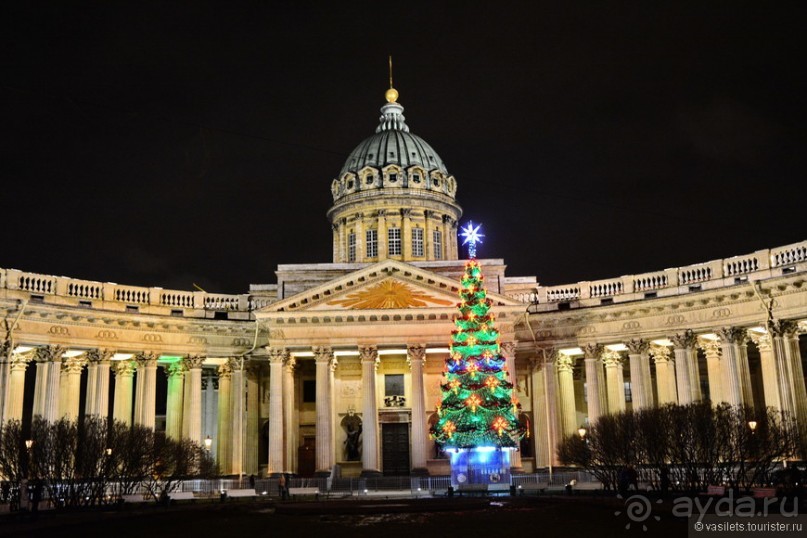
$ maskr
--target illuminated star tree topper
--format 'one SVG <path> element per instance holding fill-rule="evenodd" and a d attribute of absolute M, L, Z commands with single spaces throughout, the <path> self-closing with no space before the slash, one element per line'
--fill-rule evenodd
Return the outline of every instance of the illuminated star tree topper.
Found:
<path fill-rule="evenodd" d="M 469 221 L 467 225 L 463 228 L 461 228 L 461 235 L 463 239 L 463 245 L 468 245 L 468 254 L 471 259 L 476 258 L 476 244 L 479 243 L 479 244 L 483 243 L 482 239 L 485 235 L 481 233 L 480 234 L 481 224 L 474 226 L 473 222 Z"/>

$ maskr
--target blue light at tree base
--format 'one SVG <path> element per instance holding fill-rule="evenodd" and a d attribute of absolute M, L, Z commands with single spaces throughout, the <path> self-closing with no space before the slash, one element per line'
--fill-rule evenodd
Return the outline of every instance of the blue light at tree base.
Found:
<path fill-rule="evenodd" d="M 462 485 L 473 484 L 510 484 L 511 452 L 513 448 L 491 447 L 478 447 L 467 449 L 448 449 L 451 465 L 451 484 L 455 489 Z"/>

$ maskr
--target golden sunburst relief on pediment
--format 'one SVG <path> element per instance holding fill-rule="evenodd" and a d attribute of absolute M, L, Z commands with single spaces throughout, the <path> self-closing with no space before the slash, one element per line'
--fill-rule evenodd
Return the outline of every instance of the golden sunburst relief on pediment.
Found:
<path fill-rule="evenodd" d="M 433 297 L 426 293 L 415 289 L 405 283 L 390 279 L 381 282 L 367 289 L 349 294 L 345 298 L 328 302 L 329 305 L 340 305 L 347 308 L 356 309 L 396 309 L 418 307 L 427 307 L 430 303 L 438 305 L 449 306 L 455 304 L 454 302 Z"/>

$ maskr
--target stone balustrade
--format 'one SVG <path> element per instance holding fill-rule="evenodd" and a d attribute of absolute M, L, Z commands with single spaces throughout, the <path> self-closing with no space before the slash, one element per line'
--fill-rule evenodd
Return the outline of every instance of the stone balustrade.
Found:
<path fill-rule="evenodd" d="M 620 302 L 647 298 L 677 295 L 702 290 L 731 286 L 748 281 L 761 280 L 801 271 L 807 271 L 807 241 L 759 251 L 750 254 L 658 271 L 601 280 L 551 286 L 536 286 L 534 295 L 522 293 L 512 297 L 544 306 L 537 310 L 554 310 L 562 303 L 574 303 L 578 306 L 594 306 L 608 302 Z"/>
<path fill-rule="evenodd" d="M 215 311 L 235 314 L 231 319 L 250 319 L 250 313 L 257 304 L 264 306 L 270 302 L 266 300 L 252 301 L 249 294 L 234 295 L 172 290 L 155 287 L 142 287 L 105 283 L 25 272 L 14 269 L 0 269 L 0 288 L 12 291 L 28 292 L 32 301 L 71 306 L 77 306 L 125 311 L 132 308 L 148 309 L 149 313 L 171 315 L 182 309 L 182 315 L 189 317 L 214 317 Z"/>

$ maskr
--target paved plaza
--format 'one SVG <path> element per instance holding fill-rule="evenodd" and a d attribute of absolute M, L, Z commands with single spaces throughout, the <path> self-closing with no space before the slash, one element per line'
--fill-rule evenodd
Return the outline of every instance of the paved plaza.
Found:
<path fill-rule="evenodd" d="M 623 514 L 615 515 L 621 506 L 613 499 L 576 498 L 499 498 L 358 500 L 275 504 L 270 502 L 256 502 L 193 504 L 164 508 L 152 506 L 142 508 L 64 513 L 42 513 L 36 522 L 21 518 L 0 519 L 0 536 L 45 536 L 72 537 L 111 536 L 115 538 L 178 536 L 255 536 L 268 533 L 296 538 L 309 536 L 396 537 L 478 536 L 505 531 L 516 536 L 624 536 L 629 535 L 686 536 L 686 522 L 661 511 L 661 521 L 647 521 L 649 534 L 634 523 L 631 529 L 624 529 L 629 522 Z"/>

